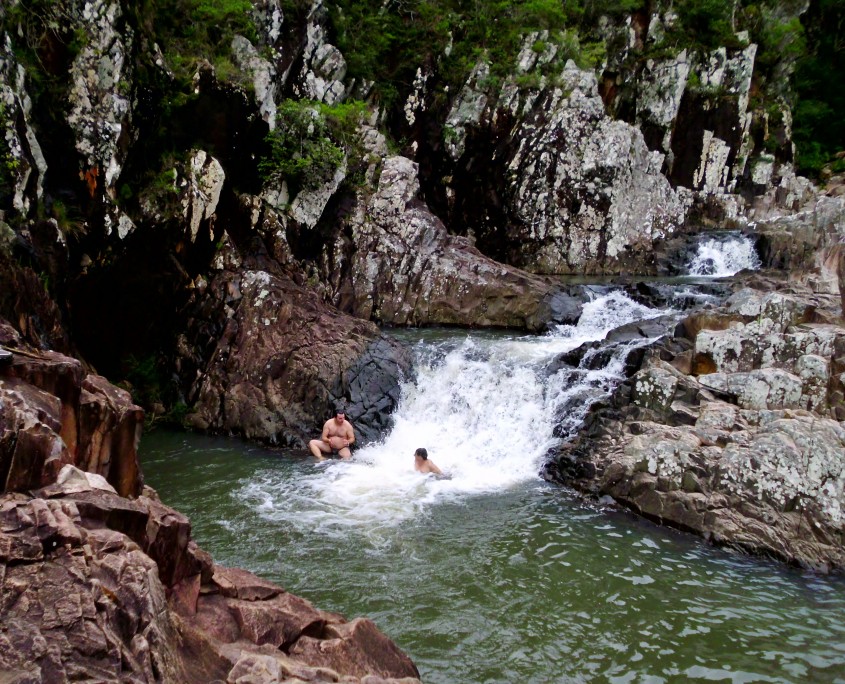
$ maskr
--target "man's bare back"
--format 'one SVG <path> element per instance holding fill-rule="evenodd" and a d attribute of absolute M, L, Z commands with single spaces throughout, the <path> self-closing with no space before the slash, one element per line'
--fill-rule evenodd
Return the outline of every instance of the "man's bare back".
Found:
<path fill-rule="evenodd" d="M 428 459 L 427 449 L 423 448 L 420 448 L 415 451 L 414 458 L 415 460 L 414 467 L 417 472 L 425 473 L 429 473 L 437 475 L 442 475 L 442 472 L 437 465 Z"/>
<path fill-rule="evenodd" d="M 336 451 L 341 458 L 346 459 L 351 458 L 350 446 L 355 440 L 354 432 L 351 424 L 345 418 L 343 410 L 338 410 L 333 418 L 327 420 L 323 427 L 322 436 L 318 439 L 314 439 L 309 442 L 309 449 L 314 456 L 321 461 L 325 458 L 324 454 L 330 454 Z"/>

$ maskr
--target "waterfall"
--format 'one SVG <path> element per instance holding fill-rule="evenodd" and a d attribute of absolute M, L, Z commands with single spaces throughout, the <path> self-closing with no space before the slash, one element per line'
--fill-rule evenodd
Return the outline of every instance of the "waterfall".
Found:
<path fill-rule="evenodd" d="M 709 277 L 726 277 L 731 276 L 744 269 L 757 270 L 760 266 L 760 259 L 756 252 L 753 241 L 747 236 L 739 234 L 732 234 L 726 237 L 718 238 L 709 237 L 698 243 L 696 252 L 692 257 L 687 265 L 687 272 L 691 275 Z"/>
<path fill-rule="evenodd" d="M 416 343 L 416 378 L 404 384 L 392 428 L 381 441 L 357 450 L 351 462 L 327 461 L 314 465 L 314 472 L 292 482 L 277 478 L 246 482 L 234 495 L 250 498 L 260 513 L 278 522 L 318 532 L 344 534 L 353 529 L 371 534 L 426 511 L 433 504 L 484 492 L 499 491 L 537 477 L 546 453 L 578 426 L 592 401 L 606 393 L 622 378 L 626 349 L 624 344 L 613 351 L 596 369 L 565 367 L 552 373 L 548 368 L 554 359 L 584 343 L 603 339 L 610 330 L 626 323 L 658 316 L 666 312 L 638 304 L 617 290 L 588 302 L 577 325 L 563 325 L 544 336 L 463 333 L 433 341 Z M 449 476 L 447 480 L 422 475 L 413 471 L 413 452 L 418 446 L 427 448 L 430 458 Z"/>

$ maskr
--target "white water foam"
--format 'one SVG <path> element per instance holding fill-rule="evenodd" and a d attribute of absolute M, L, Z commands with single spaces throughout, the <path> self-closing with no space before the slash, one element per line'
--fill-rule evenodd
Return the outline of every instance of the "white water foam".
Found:
<path fill-rule="evenodd" d="M 760 268 L 760 259 L 756 252 L 753 241 L 747 236 L 738 234 L 721 240 L 710 238 L 704 240 L 698 244 L 696 253 L 690 261 L 687 268 L 689 275 L 709 277 L 729 277 L 745 269 L 755 270 Z"/>
<path fill-rule="evenodd" d="M 357 450 L 351 462 L 329 461 L 314 466 L 314 472 L 292 481 L 279 476 L 245 483 L 232 495 L 251 499 L 259 513 L 281 524 L 292 525 L 312 533 L 345 534 L 352 529 L 378 539 L 380 531 L 426 511 L 436 502 L 453 501 L 482 492 L 500 491 L 521 482 L 536 479 L 545 454 L 560 440 L 552 434 L 557 423 L 580 423 L 589 401 L 606 392 L 621 378 L 625 352 L 620 349 L 600 370 L 562 370 L 550 375 L 547 366 L 554 358 L 587 342 L 603 339 L 609 330 L 635 320 L 654 317 L 666 312 L 639 305 L 621 292 L 612 292 L 586 304 L 577 325 L 561 326 L 548 335 L 497 339 L 474 336 L 417 345 L 417 378 L 403 386 L 400 404 L 394 416 L 394 427 L 381 442 Z M 426 447 L 430 457 L 450 478 L 442 480 L 413 471 L 413 452 L 418 447 Z"/>

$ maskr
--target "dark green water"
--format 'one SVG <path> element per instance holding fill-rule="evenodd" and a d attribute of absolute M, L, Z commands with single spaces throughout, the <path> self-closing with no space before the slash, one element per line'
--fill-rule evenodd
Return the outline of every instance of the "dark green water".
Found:
<path fill-rule="evenodd" d="M 643 523 L 623 513 L 588 506 L 568 492 L 536 479 L 486 493 L 440 491 L 437 497 L 408 500 L 407 494 L 369 513 L 351 508 L 338 512 L 317 495 L 320 487 L 366 471 L 367 463 L 315 465 L 303 455 L 267 450 L 232 440 L 156 430 L 142 437 L 142 463 L 148 484 L 157 489 L 163 501 L 187 514 L 193 522 L 194 538 L 221 564 L 245 567 L 326 609 L 353 616 L 368 615 L 416 661 L 425 682 L 662 682 L 693 681 L 762 682 L 845 682 L 845 581 L 821 577 L 708 547 L 694 538 Z"/>

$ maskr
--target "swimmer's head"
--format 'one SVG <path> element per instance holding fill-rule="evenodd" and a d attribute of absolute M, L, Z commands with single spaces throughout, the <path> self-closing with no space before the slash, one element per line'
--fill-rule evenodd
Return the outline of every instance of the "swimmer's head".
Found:
<path fill-rule="evenodd" d="M 427 460 L 428 456 L 427 450 L 424 448 L 417 448 L 414 454 L 415 457 L 419 457 L 423 460 Z"/>

